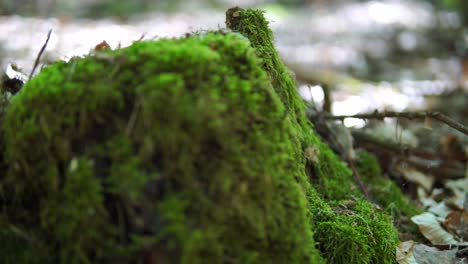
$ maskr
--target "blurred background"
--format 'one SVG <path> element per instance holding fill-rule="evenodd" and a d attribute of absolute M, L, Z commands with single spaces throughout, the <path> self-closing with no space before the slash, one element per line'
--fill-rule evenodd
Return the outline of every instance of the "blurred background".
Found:
<path fill-rule="evenodd" d="M 427 109 L 431 107 L 430 97 L 461 90 L 465 92 L 447 105 L 466 104 L 466 83 L 468 72 L 467 47 L 468 1 L 464 0 L 297 0 L 256 1 L 240 0 L 135 0 L 131 1 L 119 0 L 1 0 L 0 5 L 0 64 L 4 72 L 10 63 L 16 64 L 27 75 L 30 71 L 49 30 L 53 32 L 41 62 L 45 64 L 61 59 L 66 60 L 72 57 L 88 54 L 96 45 L 104 40 L 113 48 L 124 47 L 141 38 L 150 39 L 181 36 L 187 32 L 224 28 L 224 11 L 231 6 L 251 7 L 264 9 L 274 34 L 277 47 L 284 61 L 295 74 L 300 86 L 300 93 L 307 100 L 313 100 L 319 105 L 323 103 L 323 86 L 332 90 L 333 114 L 351 114 L 385 109 L 399 111 L 410 109 Z M 365 121 L 354 119 L 346 119 L 346 126 L 363 126 Z M 454 115 L 465 115 L 458 111 Z"/>

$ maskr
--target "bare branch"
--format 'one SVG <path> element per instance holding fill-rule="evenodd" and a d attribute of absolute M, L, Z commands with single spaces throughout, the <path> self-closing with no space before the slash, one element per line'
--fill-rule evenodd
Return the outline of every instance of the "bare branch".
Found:
<path fill-rule="evenodd" d="M 351 115 L 344 115 L 336 116 L 328 115 L 324 118 L 328 119 L 342 120 L 346 118 L 374 119 L 393 118 L 421 119 L 432 118 L 446 124 L 451 127 L 467 135 L 468 135 L 468 128 L 462 124 L 443 114 L 439 112 L 425 111 L 427 112 L 395 112 L 391 111 L 379 112 L 377 110 L 372 113 L 361 114 Z"/>
<path fill-rule="evenodd" d="M 47 46 L 48 42 L 49 42 L 52 31 L 52 29 L 50 29 L 48 33 L 47 38 L 45 42 L 39 52 L 34 63 L 33 67 L 31 71 L 28 79 L 31 79 L 38 65 L 39 65 L 40 59 Z"/>

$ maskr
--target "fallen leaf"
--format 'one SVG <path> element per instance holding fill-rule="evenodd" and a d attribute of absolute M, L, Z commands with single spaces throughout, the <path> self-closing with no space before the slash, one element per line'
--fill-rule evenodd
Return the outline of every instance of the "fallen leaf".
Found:
<path fill-rule="evenodd" d="M 412 240 L 402 242 L 397 246 L 396 251 L 396 261 L 400 264 L 418 264 L 415 259 L 413 255 L 413 249 L 416 243 Z"/>
<path fill-rule="evenodd" d="M 410 181 L 419 185 L 423 187 L 426 191 L 430 191 L 432 188 L 434 181 L 434 176 L 426 174 L 423 173 L 413 168 L 409 167 L 397 166 L 397 170 L 401 173 L 406 180 Z"/>
<path fill-rule="evenodd" d="M 446 202 L 440 202 L 430 207 L 428 211 L 431 213 L 435 214 L 437 216 L 442 218 L 446 218 L 453 210 L 444 203 Z"/>
<path fill-rule="evenodd" d="M 427 212 L 413 217 L 411 219 L 414 223 L 418 225 L 418 227 L 421 232 L 432 244 L 437 245 L 455 245 L 459 243 L 454 237 L 441 226 L 440 222 L 434 214 L 428 213 Z"/>
<path fill-rule="evenodd" d="M 464 241 L 468 241 L 468 212 L 464 210 L 460 211 L 454 211 L 449 214 L 442 223 L 445 228 L 453 234 L 457 235 L 459 237 Z"/>
<path fill-rule="evenodd" d="M 460 210 L 464 209 L 464 205 L 466 198 L 467 200 L 468 188 L 468 178 L 464 178 L 464 179 L 455 180 L 451 180 L 446 182 L 445 186 L 449 189 L 454 193 L 454 196 L 449 199 L 448 203 L 456 208 Z"/>
<path fill-rule="evenodd" d="M 104 40 L 103 41 L 95 46 L 94 51 L 101 51 L 111 49 L 109 44 Z"/>
<path fill-rule="evenodd" d="M 464 260 L 456 257 L 457 249 L 447 250 L 440 250 L 436 248 L 427 246 L 423 244 L 419 244 L 413 247 L 413 255 L 417 264 L 460 264 L 467 263 Z"/>

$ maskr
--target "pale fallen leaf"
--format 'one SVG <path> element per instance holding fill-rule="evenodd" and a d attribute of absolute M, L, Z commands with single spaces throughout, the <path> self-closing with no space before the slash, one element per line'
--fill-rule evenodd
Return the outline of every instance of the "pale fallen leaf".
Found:
<path fill-rule="evenodd" d="M 415 245 L 415 243 L 412 239 L 408 241 L 402 242 L 397 246 L 396 251 L 396 261 L 400 264 L 418 264 L 415 259 L 413 255 L 413 249 Z"/>
<path fill-rule="evenodd" d="M 427 210 L 439 217 L 444 218 L 446 218 L 453 210 L 444 203 L 446 202 L 441 202 L 432 206 Z"/>
<path fill-rule="evenodd" d="M 467 263 L 464 260 L 456 257 L 457 249 L 447 250 L 440 250 L 434 247 L 430 247 L 423 244 L 419 244 L 413 247 L 413 255 L 417 264 L 460 264 Z"/>
<path fill-rule="evenodd" d="M 455 180 L 451 180 L 446 182 L 445 186 L 449 189 L 454 193 L 454 196 L 449 199 L 448 203 L 453 206 L 460 210 L 464 208 L 464 204 L 467 197 L 468 189 L 468 178 L 464 178 L 464 179 Z"/>
<path fill-rule="evenodd" d="M 397 166 L 397 170 L 402 174 L 405 179 L 409 181 L 417 184 L 422 187 L 427 191 L 431 190 L 434 182 L 434 176 L 427 174 L 425 174 L 413 168 L 409 167 Z"/>
<path fill-rule="evenodd" d="M 427 212 L 413 217 L 410 219 L 416 224 L 417 224 L 421 232 L 432 244 L 437 245 L 454 245 L 459 243 L 453 236 L 442 228 L 440 222 L 434 214 L 428 213 Z"/>
<path fill-rule="evenodd" d="M 430 196 L 428 195 L 428 191 L 426 191 L 423 187 L 419 186 L 417 188 L 417 193 L 419 201 L 420 201 L 424 208 L 430 208 L 437 205 L 437 202 L 433 199 L 432 195 Z"/>

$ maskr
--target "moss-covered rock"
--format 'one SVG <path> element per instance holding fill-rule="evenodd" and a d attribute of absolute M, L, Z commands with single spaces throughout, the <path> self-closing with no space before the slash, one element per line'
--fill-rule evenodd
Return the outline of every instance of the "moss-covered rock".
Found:
<path fill-rule="evenodd" d="M 297 152 L 289 119 L 284 117 L 284 107 L 276 95 L 249 42 L 240 35 L 217 32 L 192 36 L 188 38 L 136 43 L 127 48 L 63 62 L 47 67 L 12 100 L 5 120 L 8 161 L 14 166 L 2 180 L 4 191 L 2 203 L 6 206 L 6 220 L 31 239 L 23 240 L 44 262 L 57 261 L 62 263 L 96 261 L 110 261 L 114 259 L 137 259 L 142 248 L 152 251 L 162 250 L 172 261 L 187 263 L 252 262 L 311 263 L 319 259 L 313 238 L 303 188 L 294 177 L 298 168 L 291 153 Z M 10 233 L 17 241 L 22 238 Z"/>
<path fill-rule="evenodd" d="M 234 8 L 227 12 L 227 25 L 237 33 L 213 32 L 191 35 L 185 38 L 133 43 L 130 47 L 114 51 L 105 51 L 48 66 L 29 82 L 11 101 L 4 121 L 6 157 L 9 166 L 8 173 L 0 175 L 0 241 L 8 246 L 0 248 L 0 254 L 9 262 L 65 263 L 166 261 L 172 263 L 321 263 L 325 259 L 331 263 L 390 263 L 393 259 L 396 234 L 389 218 L 376 211 L 369 202 L 363 201 L 347 167 L 319 138 L 304 113 L 304 105 L 297 92 L 295 83 L 281 61 L 273 45 L 271 33 L 261 11 Z M 351 195 L 357 196 L 356 206 L 342 208 Z"/>

